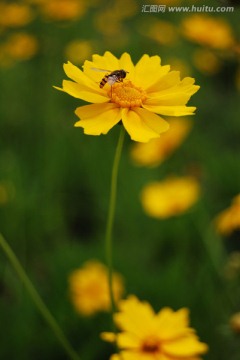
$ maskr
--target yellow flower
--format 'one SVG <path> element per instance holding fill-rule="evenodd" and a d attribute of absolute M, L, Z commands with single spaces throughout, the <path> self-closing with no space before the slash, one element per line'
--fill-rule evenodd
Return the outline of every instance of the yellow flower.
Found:
<path fill-rule="evenodd" d="M 188 176 L 184 177 L 176 177 L 168 178 L 160 182 L 153 182 L 145 186 L 141 194 L 141 199 L 142 205 L 145 211 L 148 215 L 156 218 L 163 219 L 173 216 L 181 214 L 187 210 L 197 201 L 199 197 L 200 189 L 199 185 L 195 178 Z"/>
<path fill-rule="evenodd" d="M 27 6 L 23 4 L 14 3 L 10 4 L 5 3 L 1 3 L 0 6 L 0 26 L 13 28 L 26 25 L 33 20 L 33 15 L 30 8 Z"/>
<path fill-rule="evenodd" d="M 33 57 L 37 52 L 39 47 L 37 39 L 32 35 L 30 35 L 24 32 L 17 32 L 19 33 L 12 34 L 9 38 L 7 42 L 5 44 L 5 50 L 11 59 L 16 60 L 27 60 Z"/>
<path fill-rule="evenodd" d="M 219 72 L 220 69 L 222 64 L 219 58 L 211 51 L 207 49 L 203 48 L 198 48 L 200 49 L 195 50 L 193 54 L 193 61 L 194 65 L 198 70 L 207 75 L 213 75 Z"/>
<path fill-rule="evenodd" d="M 221 234 L 224 235 L 230 235 L 233 231 L 238 230 L 240 229 L 240 194 L 237 195 L 237 196 L 233 198 L 231 206 L 222 212 L 218 215 L 215 221 L 217 231 Z"/>
<path fill-rule="evenodd" d="M 66 58 L 71 59 L 69 60 L 79 64 L 83 62 L 82 61 L 92 53 L 93 44 L 90 41 L 77 39 L 77 40 L 72 41 L 66 46 L 65 50 L 65 54 Z"/>
<path fill-rule="evenodd" d="M 160 138 L 151 140 L 147 143 L 138 143 L 134 144 L 131 150 L 131 156 L 133 160 L 137 165 L 144 166 L 155 166 L 161 164 L 178 146 L 182 143 L 189 132 L 192 126 L 192 122 L 188 119 L 185 118 L 181 119 L 177 119 L 171 118 L 169 122 L 171 128 L 165 133 Z"/>
<path fill-rule="evenodd" d="M 187 77 L 180 81 L 180 73 L 176 71 L 170 71 L 170 65 L 161 66 L 161 60 L 159 56 L 152 56 L 144 55 L 134 67 L 130 55 L 125 53 L 118 59 L 108 51 L 103 56 L 93 55 L 93 61 L 84 61 L 83 72 L 78 68 L 69 62 L 64 65 L 65 72 L 72 81 L 64 80 L 61 88 L 56 88 L 77 98 L 94 103 L 76 108 L 76 114 L 81 120 L 74 125 L 83 128 L 85 134 L 92 135 L 106 134 L 111 128 L 122 120 L 123 125 L 134 141 L 146 142 L 153 138 L 158 138 L 160 134 L 168 129 L 169 125 L 163 118 L 156 114 L 171 116 L 177 116 L 192 115 L 196 108 L 194 107 L 187 107 L 186 104 L 190 98 L 199 88 L 199 86 L 194 85 L 194 79 Z M 111 85 L 107 83 L 103 86 L 100 84 L 103 78 L 109 75 L 113 71 L 123 69 L 126 73 L 126 77 Z M 94 68 L 107 69 L 105 73 L 93 70 Z"/>
<path fill-rule="evenodd" d="M 175 27 L 171 22 L 160 20 L 154 21 L 151 19 L 149 24 L 146 24 L 146 26 L 142 26 L 139 30 L 141 34 L 150 38 L 158 42 L 159 44 L 164 45 L 170 45 L 174 44 L 178 40 L 178 36 L 177 27 Z"/>
<path fill-rule="evenodd" d="M 238 312 L 231 316 L 230 321 L 229 321 L 231 329 L 235 332 L 235 333 L 240 334 L 240 312 Z"/>
<path fill-rule="evenodd" d="M 84 264 L 82 268 L 77 269 L 70 274 L 69 278 L 70 294 L 72 302 L 77 312 L 83 315 L 89 316 L 94 314 L 100 311 L 108 311 L 110 308 L 110 302 L 108 280 L 108 274 L 107 269 L 104 265 L 97 261 L 89 261 Z M 116 302 L 120 299 L 122 295 L 124 290 L 122 277 L 117 273 L 113 273 L 113 289 L 114 297 Z"/>
<path fill-rule="evenodd" d="M 80 17 L 84 14 L 86 10 L 86 6 L 83 1 L 75 0 L 38 0 L 34 2 L 40 7 L 40 10 L 46 18 L 53 20 L 60 21 L 64 21 L 75 20 Z"/>
<path fill-rule="evenodd" d="M 206 15 L 202 15 L 198 14 L 187 17 L 183 20 L 182 27 L 183 34 L 190 40 L 203 45 L 211 47 L 215 49 L 220 49 L 222 50 L 231 48 L 235 43 L 231 28 L 225 20 L 221 18 L 216 18 Z"/>
<path fill-rule="evenodd" d="M 183 308 L 175 312 L 171 309 L 166 307 L 162 309 L 156 314 L 148 302 L 141 302 L 133 295 L 126 300 L 119 301 L 119 312 L 115 314 L 114 318 L 116 325 L 123 331 L 116 335 L 112 333 L 103 333 L 102 338 L 107 341 L 116 341 L 121 353 L 112 355 L 111 360 L 200 360 L 199 356 L 207 352 L 208 346 L 204 343 L 200 342 L 194 330 L 189 327 L 189 314 L 188 309 Z"/>

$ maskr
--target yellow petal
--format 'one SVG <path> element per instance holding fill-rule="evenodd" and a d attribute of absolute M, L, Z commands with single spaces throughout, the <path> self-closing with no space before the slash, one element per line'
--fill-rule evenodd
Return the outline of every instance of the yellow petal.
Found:
<path fill-rule="evenodd" d="M 141 302 L 133 295 L 129 296 L 127 300 L 121 300 L 118 305 L 121 312 L 115 314 L 114 319 L 117 325 L 122 329 L 140 338 L 148 335 L 150 330 L 151 333 L 154 323 L 154 313 L 152 308 L 149 303 Z"/>
<path fill-rule="evenodd" d="M 184 308 L 179 310 L 175 312 L 168 308 L 163 308 L 158 314 L 156 318 L 157 323 L 158 325 L 157 326 L 159 330 L 159 335 L 162 341 L 163 340 L 168 340 L 179 337 L 180 336 L 188 335 L 194 331 L 192 329 L 188 327 L 189 319 L 189 313 L 188 309 Z"/>
<path fill-rule="evenodd" d="M 162 118 L 154 113 L 148 111 L 148 110 L 141 108 L 136 108 L 132 111 L 135 111 L 141 118 L 146 125 L 154 131 L 159 134 L 160 134 L 167 131 L 169 128 L 169 124 Z"/>
<path fill-rule="evenodd" d="M 75 82 L 85 86 L 86 87 L 95 90 L 97 89 L 97 84 L 95 83 L 90 79 L 77 67 L 70 62 L 69 63 L 69 60 L 67 64 L 64 64 L 64 70 L 67 76 L 71 79 L 75 81 Z"/>
<path fill-rule="evenodd" d="M 152 112 L 163 115 L 172 116 L 179 116 L 190 115 L 194 115 L 194 111 L 196 110 L 196 107 L 178 106 L 163 106 L 151 105 L 143 104 L 143 108 L 144 108 Z"/>
<path fill-rule="evenodd" d="M 97 103 L 101 103 L 108 102 L 110 97 L 104 96 L 104 93 L 102 94 L 97 93 L 90 89 L 89 90 L 84 86 L 80 84 L 67 80 L 63 80 L 62 89 L 58 88 L 57 89 L 63 91 L 76 98 L 84 100 L 88 102 Z"/>
<path fill-rule="evenodd" d="M 180 72 L 178 71 L 172 71 L 163 75 L 160 79 L 156 79 L 156 80 L 148 89 L 148 94 L 150 94 L 157 91 L 158 92 L 163 91 L 167 89 L 171 88 L 176 85 L 180 82 Z"/>
<path fill-rule="evenodd" d="M 147 89 L 154 84 L 166 74 L 170 71 L 170 66 L 160 66 L 161 60 L 159 56 L 154 56 L 150 57 L 146 54 L 142 56 L 142 57 L 138 62 L 135 67 L 135 71 L 133 76 L 132 77 L 130 73 L 129 79 L 130 77 L 136 86 L 140 86 L 141 87 L 145 90 Z"/>
<path fill-rule="evenodd" d="M 116 335 L 114 333 L 106 332 L 102 332 L 100 335 L 101 339 L 108 342 L 115 342 L 116 340 Z"/>
<path fill-rule="evenodd" d="M 197 337 L 195 335 L 191 335 L 191 336 L 184 338 L 180 338 L 177 340 L 170 342 L 163 342 L 162 345 L 163 352 L 173 357 L 187 357 L 194 356 L 206 353 L 208 349 L 208 346 L 204 343 L 199 342 Z"/>
<path fill-rule="evenodd" d="M 131 58 L 129 54 L 125 52 L 124 55 L 123 53 L 119 61 L 120 70 L 121 69 L 122 69 L 129 72 L 130 75 L 128 75 L 127 76 L 129 79 L 129 76 L 134 73 L 134 66 L 132 62 Z"/>
<path fill-rule="evenodd" d="M 119 69 L 119 60 L 112 54 L 108 51 L 106 51 L 103 56 L 97 55 L 93 55 L 93 57 L 92 66 L 94 67 L 106 69 L 110 71 L 116 70 Z"/>
<path fill-rule="evenodd" d="M 123 332 L 125 333 L 120 333 L 118 334 L 117 343 L 119 348 L 124 349 L 136 349 L 140 348 L 141 344 L 140 338 L 131 333 L 129 333 Z"/>
<path fill-rule="evenodd" d="M 121 118 L 121 114 L 120 109 L 115 106 L 114 104 L 110 103 L 104 104 L 95 104 L 83 106 L 76 109 L 75 113 L 81 120 L 75 123 L 75 127 L 81 127 L 84 129 L 84 133 L 90 135 L 96 135 L 105 134 L 115 125 L 119 122 Z"/>
<path fill-rule="evenodd" d="M 163 119 L 159 118 L 158 120 L 160 124 L 158 125 L 156 122 L 156 126 L 153 127 L 152 120 L 152 118 L 147 121 L 146 122 L 145 113 L 138 110 L 132 109 L 128 109 L 124 108 L 126 109 L 122 109 L 122 119 L 124 126 L 131 137 L 131 139 L 136 141 L 143 142 L 148 142 L 150 139 L 159 137 L 159 132 L 157 131 L 161 127 L 161 123 L 164 129 L 163 131 L 165 131 L 167 127 L 166 127 L 164 122 L 163 124 Z"/>

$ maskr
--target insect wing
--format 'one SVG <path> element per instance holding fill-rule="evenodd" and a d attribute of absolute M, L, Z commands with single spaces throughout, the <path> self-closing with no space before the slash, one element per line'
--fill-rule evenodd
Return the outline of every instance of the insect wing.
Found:
<path fill-rule="evenodd" d="M 111 70 L 104 69 L 92 67 L 91 70 L 97 71 L 100 72 L 104 72 L 107 73 L 105 72 L 111 73 Z"/>

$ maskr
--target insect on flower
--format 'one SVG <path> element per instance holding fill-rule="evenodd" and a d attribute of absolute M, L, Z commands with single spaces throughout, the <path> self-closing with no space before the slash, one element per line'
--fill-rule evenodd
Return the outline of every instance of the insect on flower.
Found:
<path fill-rule="evenodd" d="M 93 66 L 92 70 L 97 71 L 103 72 L 107 72 L 110 74 L 106 74 L 102 79 L 99 86 L 101 88 L 103 88 L 107 82 L 111 87 L 117 82 L 123 82 L 123 80 L 126 76 L 128 72 L 122 69 L 118 70 L 111 71 L 109 70 L 98 68 L 94 68 Z M 112 94 L 112 87 L 111 89 L 111 96 Z"/>

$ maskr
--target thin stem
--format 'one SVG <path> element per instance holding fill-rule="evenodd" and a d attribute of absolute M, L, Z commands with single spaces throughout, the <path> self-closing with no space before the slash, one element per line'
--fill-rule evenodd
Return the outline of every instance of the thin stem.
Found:
<path fill-rule="evenodd" d="M 33 301 L 35 305 L 38 309 L 47 323 L 54 333 L 56 337 L 63 347 L 68 355 L 69 359 L 74 360 L 80 360 L 79 356 L 74 350 L 66 338 L 64 334 L 55 319 L 50 312 L 46 306 L 31 282 L 16 256 L 2 235 L 0 233 L 0 245 L 12 266 L 15 270 L 18 276 L 24 285 L 26 289 Z"/>
<path fill-rule="evenodd" d="M 110 194 L 108 214 L 106 229 L 105 244 L 106 259 L 108 267 L 108 276 L 109 288 L 111 307 L 111 313 L 113 325 L 114 327 L 113 316 L 116 308 L 115 303 L 113 289 L 113 268 L 112 243 L 112 239 L 113 225 L 116 205 L 117 183 L 119 166 L 124 140 L 125 131 L 122 125 L 116 149 L 112 170 L 111 181 Z"/>

